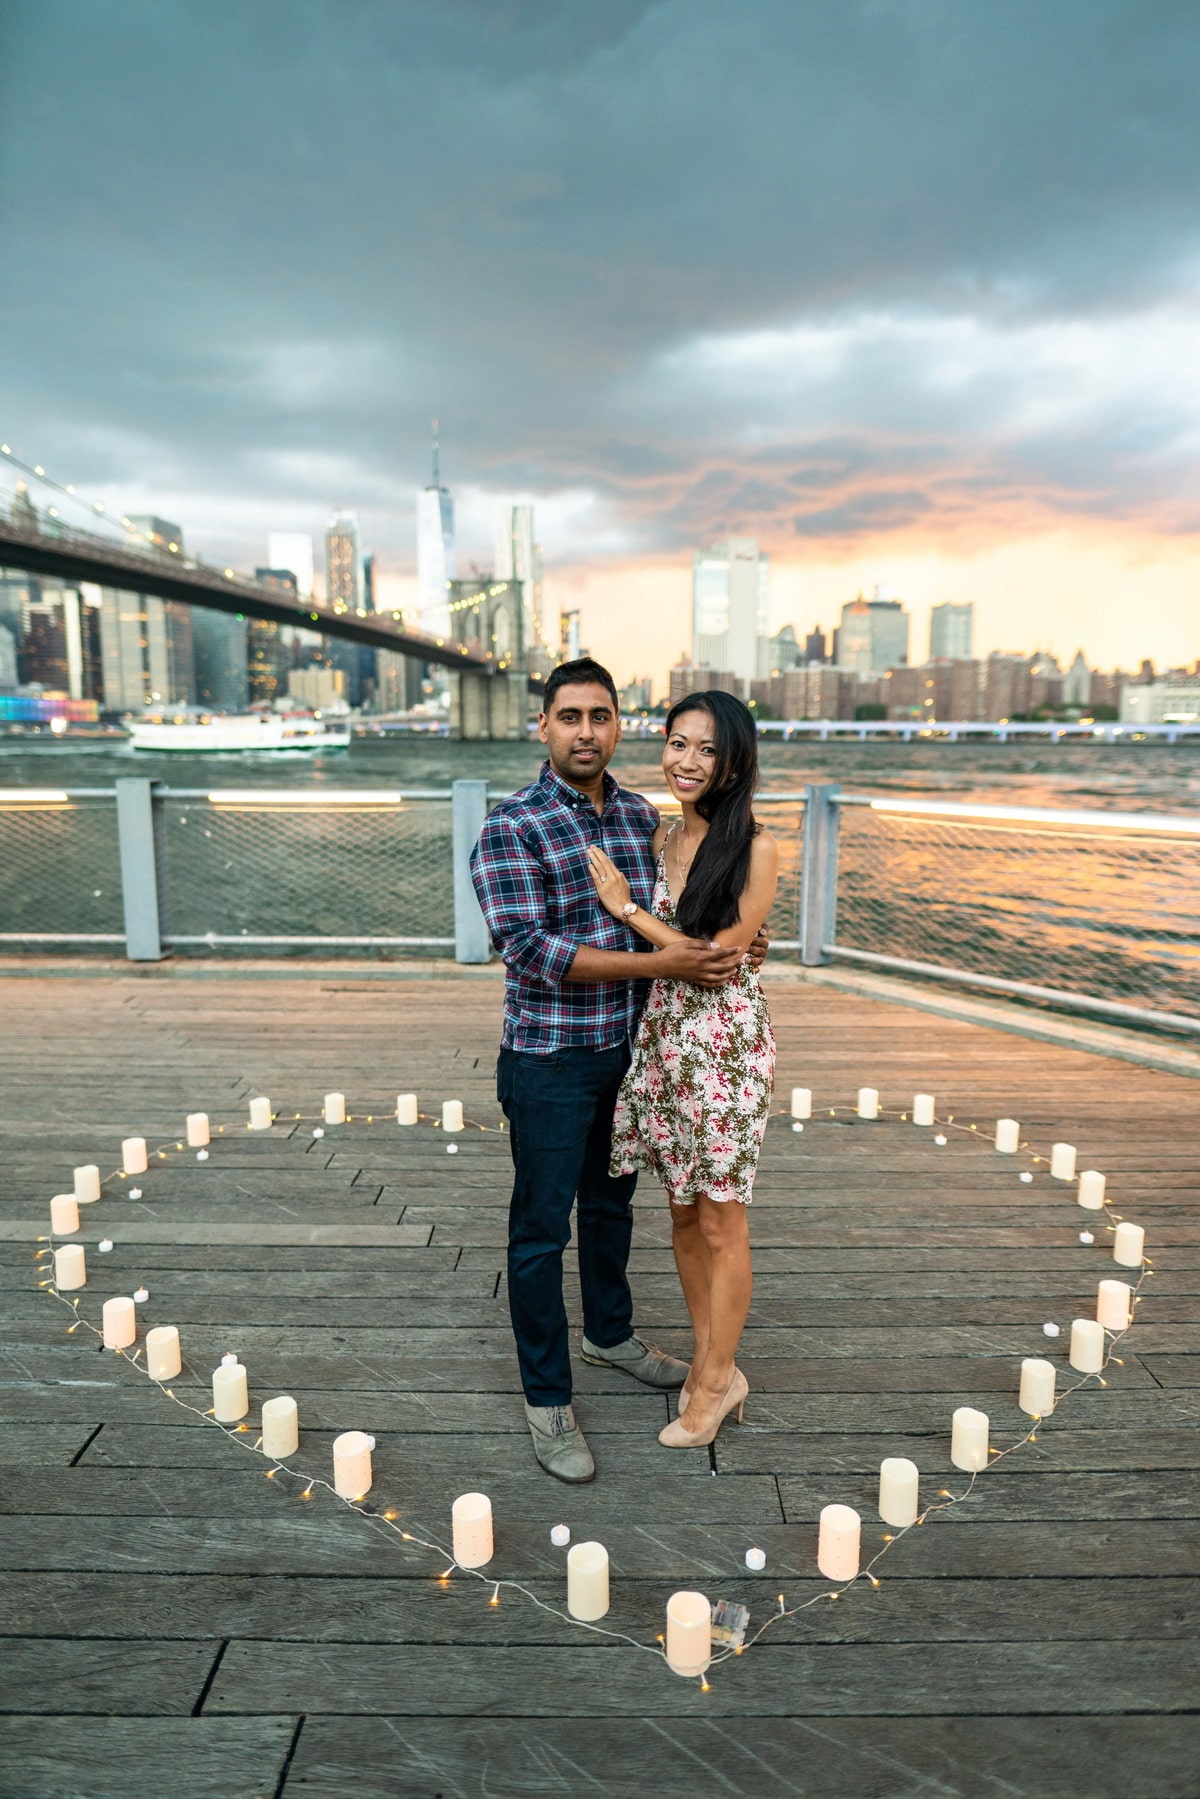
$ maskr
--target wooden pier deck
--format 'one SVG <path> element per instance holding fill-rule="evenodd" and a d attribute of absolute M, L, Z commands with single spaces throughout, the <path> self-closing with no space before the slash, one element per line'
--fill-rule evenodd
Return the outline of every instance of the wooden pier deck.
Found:
<path fill-rule="evenodd" d="M 524 1430 L 502 1285 L 509 1160 L 503 1134 L 468 1130 L 453 1158 L 431 1125 L 403 1132 L 387 1117 L 397 1091 L 416 1088 L 428 1113 L 449 1096 L 493 1128 L 500 987 L 493 977 L 303 972 L 285 978 L 179 970 L 94 978 L 62 972 L 4 980 L 0 1543 L 0 1793 L 10 1799 L 506 1799 L 549 1796 L 1092 1799 L 1183 1799 L 1200 1791 L 1196 1578 L 1200 1546 L 1199 1089 L 1195 1081 L 782 978 L 771 985 L 782 1097 L 799 1082 L 842 1109 L 869 1082 L 896 1111 L 923 1088 L 956 1120 L 945 1145 L 900 1120 L 771 1120 L 753 1217 L 757 1285 L 743 1361 L 752 1386 L 744 1426 L 725 1428 L 712 1456 L 659 1448 L 666 1399 L 580 1363 L 576 1404 L 600 1465 L 594 1487 L 567 1490 L 538 1472 Z M 204 1164 L 176 1151 L 84 1215 L 89 1274 L 80 1309 L 98 1322 L 103 1297 L 147 1286 L 140 1324 L 177 1323 L 188 1371 L 174 1390 L 203 1408 L 210 1369 L 231 1348 L 248 1364 L 252 1402 L 290 1391 L 303 1421 L 298 1470 L 326 1475 L 333 1434 L 358 1427 L 376 1435 L 374 1505 L 445 1544 L 452 1497 L 480 1487 L 494 1500 L 497 1580 L 520 1580 L 550 1608 L 565 1605 L 563 1554 L 548 1542 L 555 1521 L 608 1545 L 614 1573 L 608 1628 L 653 1646 L 669 1592 L 684 1585 L 749 1605 L 753 1625 L 830 1589 L 815 1571 L 816 1515 L 829 1500 L 856 1506 L 872 1553 L 884 1534 L 874 1503 L 881 1457 L 911 1455 L 927 1497 L 966 1486 L 947 1457 L 951 1409 L 977 1403 L 1002 1447 L 1028 1427 L 1014 1400 L 1020 1357 L 1047 1353 L 1065 1370 L 1070 1319 L 1092 1313 L 1111 1238 L 1083 1247 L 1073 1191 L 959 1126 L 1011 1114 L 1040 1151 L 1061 1137 L 1106 1174 L 1116 1210 L 1144 1224 L 1155 1270 L 1119 1367 L 1070 1399 L 1030 1444 L 979 1479 L 970 1498 L 903 1537 L 867 1583 L 783 1621 L 699 1688 L 622 1638 L 590 1633 L 517 1593 L 461 1574 L 320 1490 L 305 1504 L 302 1479 L 266 1478 L 262 1458 L 165 1397 L 36 1288 L 32 1237 L 80 1161 L 115 1169 L 125 1135 L 172 1143 L 192 1109 L 229 1126 Z M 663 1200 L 644 1181 L 632 1262 L 640 1328 L 668 1348 L 686 1342 Z M 326 1090 L 345 1090 L 355 1123 L 311 1134 Z M 268 1093 L 281 1116 L 269 1134 L 245 1130 L 246 1100 Z M 765 1574 L 744 1569 L 750 1543 L 766 1550 Z"/>

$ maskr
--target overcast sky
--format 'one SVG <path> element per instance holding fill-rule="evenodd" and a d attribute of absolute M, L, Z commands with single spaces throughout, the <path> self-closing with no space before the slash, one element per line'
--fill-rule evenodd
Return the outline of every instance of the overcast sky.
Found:
<path fill-rule="evenodd" d="M 414 567 L 413 491 L 427 477 L 429 416 L 442 419 L 443 471 L 459 502 L 461 552 L 487 559 L 496 500 L 533 498 L 555 592 L 583 604 L 585 635 L 627 675 L 642 661 L 659 673 L 686 643 L 689 550 L 730 530 L 757 534 L 774 557 L 774 617 L 806 627 L 876 580 L 921 611 L 940 597 L 978 600 L 982 649 L 1087 645 L 1100 661 L 1200 656 L 1200 107 L 1200 5 L 1162 0 L 477 0 L 7 0 L 0 12 L 0 165 L 5 371 L 0 431 L 32 461 L 123 508 L 166 512 L 201 551 L 252 566 L 271 528 L 321 531 L 334 505 L 356 507 L 394 594 Z"/>

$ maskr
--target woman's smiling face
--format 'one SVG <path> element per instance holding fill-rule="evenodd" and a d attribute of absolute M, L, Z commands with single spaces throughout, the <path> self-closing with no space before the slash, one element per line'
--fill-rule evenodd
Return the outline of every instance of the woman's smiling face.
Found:
<path fill-rule="evenodd" d="M 713 718 L 706 710 L 695 708 L 678 714 L 667 737 L 663 752 L 662 767 L 668 788 L 676 800 L 694 803 L 711 785 L 716 764 L 715 729 Z"/>

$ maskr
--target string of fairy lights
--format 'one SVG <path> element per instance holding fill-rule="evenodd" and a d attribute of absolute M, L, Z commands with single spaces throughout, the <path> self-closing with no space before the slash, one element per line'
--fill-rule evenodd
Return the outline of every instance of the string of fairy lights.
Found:
<path fill-rule="evenodd" d="M 327 1494 L 376 1529 L 435 1557 L 444 1565 L 434 1579 L 440 1587 L 465 1574 L 490 1591 L 487 1604 L 498 1607 L 502 1591 L 519 1597 L 566 1625 L 617 1641 L 667 1662 L 664 1636 L 650 1643 L 608 1625 L 583 1619 L 542 1597 L 522 1581 L 456 1562 L 453 1550 L 423 1527 L 410 1530 L 398 1507 L 364 1506 L 364 1495 L 346 1497 L 324 1476 L 302 1472 L 287 1458 L 270 1457 L 264 1477 L 283 1488 L 286 1481 L 295 1482 L 297 1499 L 309 1503 L 317 1493 Z M 709 1670 L 744 1653 L 780 1624 L 818 1606 L 837 1603 L 855 1589 L 877 1591 L 884 1584 L 877 1570 L 915 1528 L 970 1499 L 983 1475 L 1037 1441 L 1047 1417 L 1035 1414 L 1028 1429 L 1004 1448 L 988 1447 L 987 1464 L 971 1473 L 960 1492 L 941 1486 L 910 1523 L 882 1533 L 879 1548 L 846 1580 L 822 1583 L 822 1590 L 791 1606 L 780 1592 L 774 1609 L 748 1638 L 713 1650 Z M 260 1456 L 263 1438 L 253 1439 L 253 1427 L 245 1422 L 223 1423 L 215 1417 L 215 1407 L 201 1408 L 180 1395 L 170 1382 L 156 1378 L 142 1362 L 142 1347 L 113 1350 L 176 1407 L 223 1434 L 234 1445 Z M 1118 1352 L 1135 1323 L 1145 1281 L 1154 1275 L 1152 1260 L 1144 1255 L 1137 1281 L 1130 1289 L 1128 1321 L 1123 1329 L 1104 1332 L 1105 1350 L 1099 1370 L 1081 1374 L 1054 1396 L 1054 1417 L 1074 1394 L 1094 1383 L 1106 1388 L 1106 1369 L 1124 1364 Z M 327 1129 L 376 1122 L 379 1113 L 348 1113 L 332 1128 L 324 1113 L 313 1115 L 297 1111 L 286 1120 L 281 1113 L 271 1113 L 271 1122 L 310 1126 L 313 1138 L 323 1138 Z M 37 1284 L 73 1317 L 66 1334 L 85 1329 L 103 1343 L 103 1331 L 81 1312 L 79 1295 L 67 1296 L 50 1276 Z M 932 1115 L 934 1145 L 945 1147 L 949 1130 L 986 1142 L 977 1123 L 964 1123 L 949 1112 L 942 1118 Z M 138 1178 L 120 1167 L 100 1179 L 100 1190 L 140 1197 L 140 1188 L 115 1186 Z M 1124 1221 L 1104 1193 L 1100 1203 L 1088 1209 L 1108 1234 Z M 146 1151 L 149 1166 L 190 1150 L 182 1140 L 170 1139 Z M 54 1233 L 39 1239 L 35 1259 L 42 1276 L 55 1252 Z M 1047 1166 L 1051 1160 L 1021 1139 L 1014 1150 L 1034 1167 Z M 815 1119 L 863 1116 L 854 1106 L 832 1106 L 809 1115 Z M 505 1134 L 506 1129 L 463 1117 L 461 1128 L 483 1134 Z M 873 1118 L 907 1123 L 911 1111 L 876 1108 Z M 443 1118 L 417 1111 L 414 1122 L 442 1130 Z M 213 1126 L 217 1137 L 241 1136 L 237 1127 Z M 1081 1244 L 1089 1246 L 1096 1241 L 1093 1231 L 1080 1231 Z M 697 1676 L 702 1691 L 711 1690 L 706 1671 Z M 1033 1178 L 1031 1169 L 1021 1169 L 1018 1178 L 1027 1185 Z M 208 1161 L 208 1145 L 195 1149 L 197 1160 Z M 804 1131 L 804 1121 L 793 1119 L 793 1130 Z M 448 1152 L 457 1153 L 457 1143 L 446 1143 Z M 775 1115 L 791 1116 L 781 1107 Z"/>

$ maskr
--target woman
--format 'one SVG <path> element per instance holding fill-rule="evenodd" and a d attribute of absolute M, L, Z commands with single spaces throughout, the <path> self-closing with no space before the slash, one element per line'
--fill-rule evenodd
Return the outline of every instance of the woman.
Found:
<path fill-rule="evenodd" d="M 741 1416 L 748 1385 L 735 1360 L 750 1301 L 752 1281 L 747 1212 L 771 1098 L 775 1048 L 767 1007 L 756 975 L 745 963 L 725 986 L 706 990 L 682 981 L 653 981 L 615 1112 L 612 1173 L 650 1169 L 669 1192 L 674 1254 L 693 1328 L 693 1357 L 676 1418 L 659 1435 L 665 1446 L 691 1447 L 710 1443 L 730 1410 Z M 598 847 L 589 852 L 597 892 L 605 908 L 659 948 L 680 934 L 746 950 L 769 914 L 777 883 L 777 846 L 752 816 L 752 797 L 757 781 L 757 739 L 752 715 L 742 702 L 721 691 L 690 694 L 668 713 L 662 767 L 668 788 L 683 812 L 678 824 L 660 823 L 653 842 L 658 864 L 652 915 L 633 904 L 625 877 Z"/>

